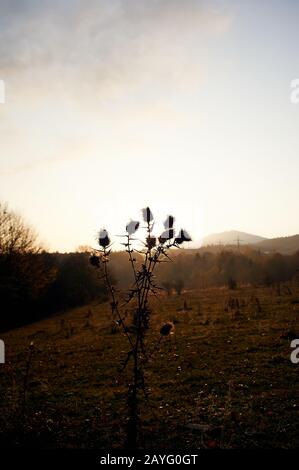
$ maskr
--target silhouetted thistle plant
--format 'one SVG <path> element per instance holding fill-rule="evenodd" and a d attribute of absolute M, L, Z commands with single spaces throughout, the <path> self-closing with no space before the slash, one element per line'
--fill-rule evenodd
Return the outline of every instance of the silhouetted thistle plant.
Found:
<path fill-rule="evenodd" d="M 150 294 L 157 295 L 158 290 L 163 289 L 155 284 L 154 270 L 159 263 L 171 260 L 168 253 L 171 248 L 178 248 L 185 242 L 192 241 L 190 236 L 183 228 L 176 234 L 174 226 L 174 217 L 170 215 L 165 219 L 163 233 L 158 237 L 153 234 L 154 218 L 150 208 L 146 207 L 142 211 L 145 232 L 144 241 L 134 237 L 136 233 L 141 227 L 139 221 L 130 220 L 126 226 L 125 240 L 123 244 L 128 254 L 128 261 L 131 266 L 134 281 L 130 289 L 126 292 L 124 301 L 120 302 L 118 294 L 110 278 L 108 267 L 111 251 L 111 240 L 106 229 L 100 229 L 98 240 L 100 250 L 95 250 L 90 259 L 91 265 L 100 270 L 106 284 L 111 300 L 110 304 L 113 318 L 128 340 L 129 348 L 122 370 L 132 363 L 132 374 L 128 389 L 128 401 L 129 415 L 127 431 L 127 446 L 135 449 L 137 445 L 139 414 L 139 393 L 143 392 L 147 397 L 143 371 L 146 364 L 153 354 L 147 350 L 146 333 L 150 326 L 151 309 L 149 303 Z M 161 326 L 158 345 L 162 338 L 172 333 L 174 329 L 173 323 L 168 322 Z M 129 328 L 127 323 L 129 319 L 126 313 L 128 305 L 132 306 L 132 317 L 133 327 Z"/>

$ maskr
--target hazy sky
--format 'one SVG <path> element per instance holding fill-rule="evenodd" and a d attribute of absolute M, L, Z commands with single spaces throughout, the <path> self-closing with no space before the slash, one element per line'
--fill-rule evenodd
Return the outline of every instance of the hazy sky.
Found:
<path fill-rule="evenodd" d="M 37 230 L 49 249 L 71 250 L 82 244 L 94 244 L 96 231 L 104 225 L 117 235 L 130 217 L 136 217 L 141 206 L 150 205 L 156 215 L 162 218 L 170 211 L 176 215 L 178 222 L 190 230 L 196 242 L 204 235 L 213 232 L 236 229 L 271 237 L 299 233 L 299 155 L 299 105 L 290 103 L 290 81 L 299 77 L 299 1 L 258 0 L 244 1 L 222 0 L 0 0 L 0 77 L 6 84 L 6 104 L 0 104 L 0 198 L 22 214 Z"/>

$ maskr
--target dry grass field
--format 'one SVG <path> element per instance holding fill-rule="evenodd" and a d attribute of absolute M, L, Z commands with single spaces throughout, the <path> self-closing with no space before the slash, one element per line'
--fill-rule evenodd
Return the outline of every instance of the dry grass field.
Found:
<path fill-rule="evenodd" d="M 153 311 L 150 337 L 154 350 L 146 369 L 147 394 L 141 398 L 141 431 L 138 445 L 144 449 L 159 448 L 290 448 L 299 447 L 299 366 L 290 361 L 290 344 L 292 339 L 299 338 L 299 288 L 291 285 L 291 292 L 282 290 L 281 295 L 269 288 L 244 288 L 231 291 L 224 289 L 209 289 L 153 299 Z M 128 346 L 123 335 L 112 327 L 109 303 L 78 308 L 2 335 L 6 345 L 6 364 L 0 366 L 0 446 L 89 448 L 120 448 L 124 445 L 127 414 L 126 397 L 126 377 L 119 373 L 120 361 L 125 359 Z M 175 334 L 165 338 L 158 344 L 160 327 L 166 319 L 175 323 Z M 235 298 L 234 305 L 226 306 L 229 297 Z"/>

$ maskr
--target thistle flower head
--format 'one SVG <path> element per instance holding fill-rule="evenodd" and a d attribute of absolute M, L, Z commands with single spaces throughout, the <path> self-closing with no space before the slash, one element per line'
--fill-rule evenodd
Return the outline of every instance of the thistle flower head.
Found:
<path fill-rule="evenodd" d="M 98 241 L 99 245 L 103 248 L 106 248 L 111 242 L 110 238 L 109 237 L 108 233 L 106 229 L 101 229 L 99 233 L 99 237 Z"/>
<path fill-rule="evenodd" d="M 188 232 L 186 230 L 182 229 L 179 231 L 179 235 L 175 238 L 175 243 L 179 245 L 185 242 L 193 241 L 192 240 L 192 239 Z"/>
<path fill-rule="evenodd" d="M 94 255 L 90 256 L 89 260 L 91 265 L 95 267 L 99 267 L 100 265 L 100 260 L 98 256 Z"/>
<path fill-rule="evenodd" d="M 149 235 L 146 239 L 146 244 L 149 249 L 151 249 L 155 247 L 156 245 L 156 237 L 150 236 Z"/>
<path fill-rule="evenodd" d="M 164 227 L 167 229 L 172 229 L 174 227 L 174 223 L 175 219 L 172 215 L 168 215 L 164 223 Z"/>
<path fill-rule="evenodd" d="M 136 221 L 132 220 L 127 224 L 126 229 L 127 233 L 130 235 L 131 235 L 137 231 L 139 227 L 140 224 L 139 221 Z"/>
<path fill-rule="evenodd" d="M 171 322 L 167 322 L 161 327 L 160 332 L 160 334 L 163 336 L 167 336 L 171 333 L 173 332 L 174 328 L 174 324 Z"/>
<path fill-rule="evenodd" d="M 149 207 L 147 207 L 142 209 L 142 215 L 145 222 L 149 223 L 153 221 L 153 215 Z"/>
<path fill-rule="evenodd" d="M 167 241 L 171 240 L 174 236 L 174 230 L 171 228 L 166 230 L 160 235 L 159 240 L 159 242 L 163 244 L 164 243 Z"/>

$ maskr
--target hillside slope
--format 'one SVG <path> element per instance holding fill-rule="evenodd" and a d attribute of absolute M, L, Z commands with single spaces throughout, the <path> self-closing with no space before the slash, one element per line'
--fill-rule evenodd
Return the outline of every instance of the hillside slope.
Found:
<path fill-rule="evenodd" d="M 293 297 L 289 295 L 277 297 L 268 288 L 234 290 L 239 301 L 240 309 L 237 314 L 224 308 L 232 292 L 222 289 L 211 289 L 158 298 L 153 306 L 152 329 L 150 335 L 156 349 L 147 366 L 146 378 L 148 397 L 141 396 L 140 406 L 141 428 L 140 444 L 143 448 L 156 449 L 227 447 L 238 448 L 282 447 L 295 448 L 299 446 L 298 423 L 298 366 L 290 362 L 290 340 L 299 333 L 289 326 L 299 312 L 297 302 L 299 290 L 292 286 Z M 2 336 L 6 344 L 7 362 L 0 370 L 0 447 L 62 448 L 120 448 L 124 445 L 127 410 L 126 372 L 120 374 L 120 366 L 127 356 L 128 345 L 123 335 L 112 330 L 109 304 L 74 309 L 65 314 L 9 332 Z M 157 344 L 160 328 L 165 320 L 175 321 L 175 336 L 166 338 Z M 30 365 L 24 403 L 24 381 L 30 356 Z M 32 355 L 28 355 L 30 342 L 34 343 Z M 187 312 L 183 310 L 184 298 L 189 308 Z M 256 297 L 260 303 L 260 312 L 256 307 Z"/>
<path fill-rule="evenodd" d="M 210 245 L 220 245 L 218 244 L 227 245 L 237 245 L 239 240 L 239 244 L 253 244 L 261 242 L 267 239 L 260 236 L 244 232 L 233 230 L 227 231 L 219 233 L 211 234 L 205 237 L 202 242 L 203 246 Z"/>
<path fill-rule="evenodd" d="M 278 252 L 282 254 L 292 254 L 299 250 L 299 234 L 292 236 L 269 239 L 264 240 L 256 244 L 255 247 L 264 251 L 271 252 Z"/>

